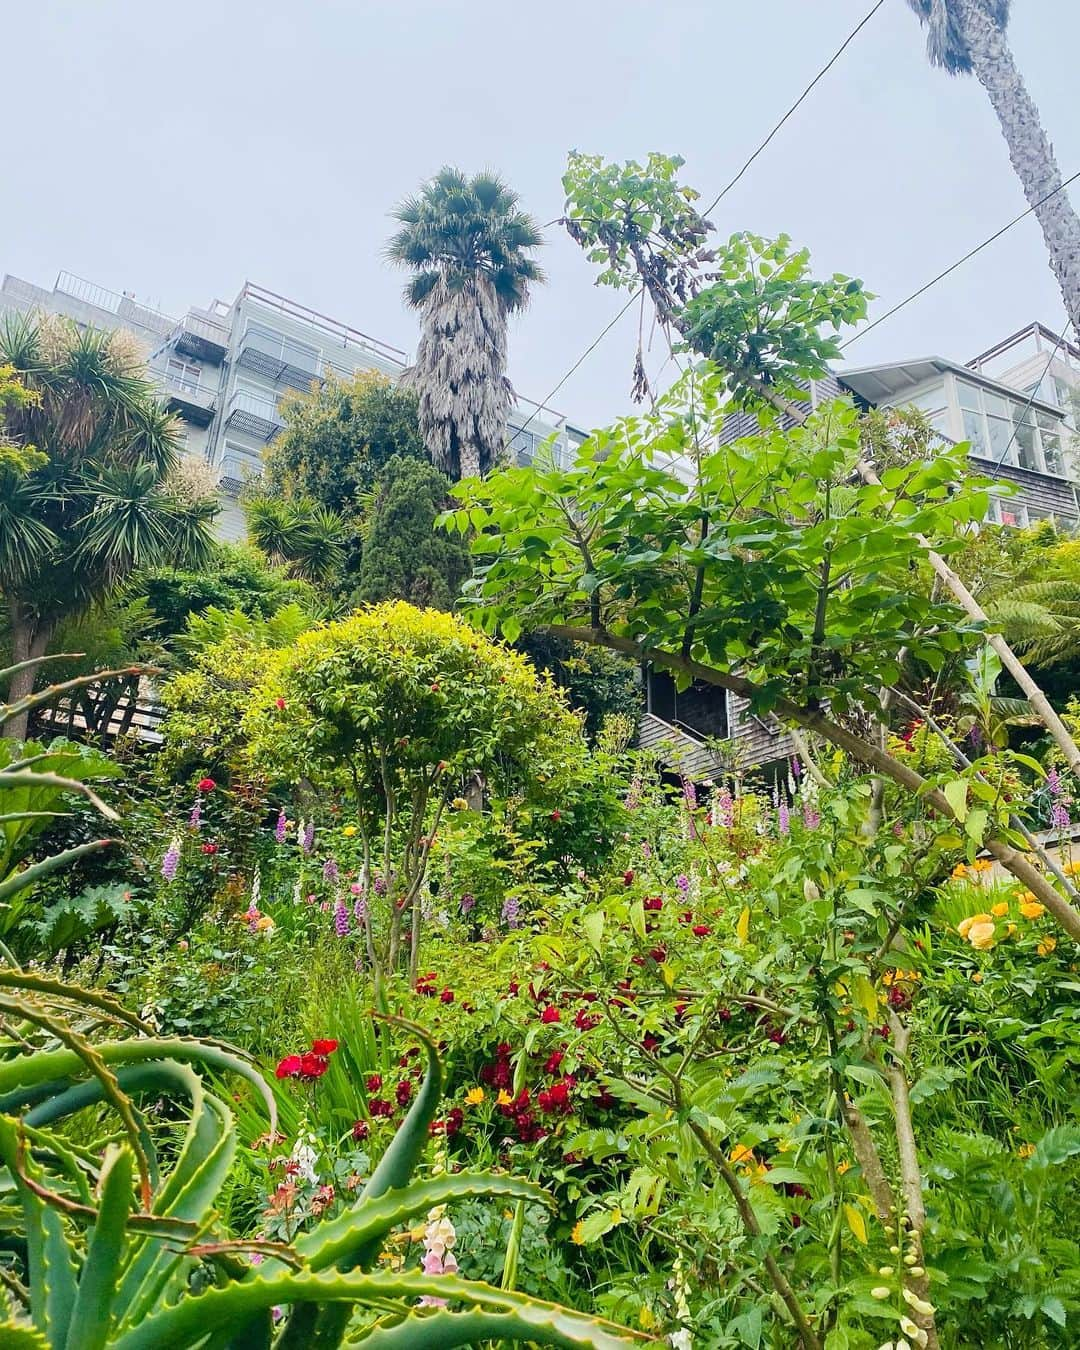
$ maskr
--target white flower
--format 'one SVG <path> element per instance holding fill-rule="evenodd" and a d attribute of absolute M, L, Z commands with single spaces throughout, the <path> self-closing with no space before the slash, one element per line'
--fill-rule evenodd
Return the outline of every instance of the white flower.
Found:
<path fill-rule="evenodd" d="M 891 1291 L 887 1286 L 875 1286 L 870 1292 L 872 1297 L 879 1300 L 885 1300 L 890 1297 Z"/>
<path fill-rule="evenodd" d="M 933 1314 L 934 1309 L 933 1305 L 922 1299 L 909 1289 L 905 1287 L 902 1291 L 903 1297 L 910 1307 L 922 1315 L 927 1316 Z"/>

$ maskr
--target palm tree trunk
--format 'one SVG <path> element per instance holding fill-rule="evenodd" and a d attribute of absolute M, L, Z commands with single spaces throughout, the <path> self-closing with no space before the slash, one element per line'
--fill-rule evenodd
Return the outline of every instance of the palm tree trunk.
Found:
<path fill-rule="evenodd" d="M 975 74 L 986 91 L 996 113 L 1008 148 L 1011 162 L 1042 229 L 1052 269 L 1060 287 L 1068 315 L 1076 331 L 1080 333 L 1080 220 L 1061 187 L 1063 180 L 1050 142 L 1042 127 L 1038 110 L 1026 89 L 1004 35 L 977 0 L 956 0 L 955 11 L 961 23 Z"/>

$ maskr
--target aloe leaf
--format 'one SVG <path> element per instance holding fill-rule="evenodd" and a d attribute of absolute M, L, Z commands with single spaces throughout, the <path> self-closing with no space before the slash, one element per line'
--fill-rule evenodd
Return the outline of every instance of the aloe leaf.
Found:
<path fill-rule="evenodd" d="M 147 1024 L 130 1012 L 110 994 L 82 988 L 37 974 L 15 969 L 7 971 L 0 970 L 0 988 L 7 987 L 28 990 L 50 996 L 55 999 L 95 1008 L 107 1014 L 111 1019 L 121 1021 L 137 1031 L 144 1033 L 150 1030 Z"/>
<path fill-rule="evenodd" d="M 49 1341 L 35 1328 L 4 1321 L 0 1326 L 0 1350 L 50 1350 Z"/>
<path fill-rule="evenodd" d="M 0 1157 L 13 1179 L 23 1212 L 27 1250 L 28 1281 L 31 1292 L 31 1314 L 35 1327 L 55 1347 L 64 1345 L 76 1296 L 76 1279 L 74 1257 L 65 1237 L 62 1220 L 27 1184 L 19 1172 L 20 1144 L 16 1122 L 7 1117 L 0 1117 Z M 28 1171 L 34 1165 L 27 1159 L 25 1166 Z"/>
<path fill-rule="evenodd" d="M 0 770 L 0 790 L 15 787 L 53 787 L 59 791 L 76 793 L 87 798 L 103 816 L 112 821 L 120 820 L 118 814 L 99 797 L 97 793 L 84 782 L 48 772 L 21 771 L 11 772 Z"/>
<path fill-rule="evenodd" d="M 422 1297 L 457 1300 L 489 1313 L 515 1313 L 527 1319 L 527 1331 L 518 1332 L 508 1324 L 501 1333 L 508 1339 L 603 1350 L 625 1350 L 645 1339 L 612 1324 L 518 1294 L 449 1276 L 356 1271 L 332 1274 L 283 1274 L 211 1290 L 164 1309 L 114 1339 L 109 1350 L 187 1350 L 202 1343 L 221 1329 L 277 1304 L 340 1303 L 385 1307 L 395 1301 L 403 1304 L 403 1311 Z M 409 1316 L 422 1321 L 426 1314 L 410 1311 Z M 441 1343 L 429 1338 L 428 1346 Z"/>
<path fill-rule="evenodd" d="M 428 1061 L 428 1069 L 413 1104 L 362 1192 L 360 1199 L 373 1200 L 389 1189 L 402 1189 L 407 1185 L 414 1169 L 422 1154 L 429 1134 L 428 1128 L 435 1115 L 442 1092 L 443 1074 L 435 1045 L 424 1028 L 400 1018 L 386 1018 L 385 1020 L 412 1033 L 425 1045 Z"/>
<path fill-rule="evenodd" d="M 66 1350 L 103 1350 L 107 1343 L 111 1318 L 111 1310 L 125 1242 L 125 1226 L 133 1204 L 133 1156 L 127 1149 L 109 1149 L 101 1171 L 99 1211 L 89 1241 L 66 1343 Z"/>
<path fill-rule="evenodd" d="M 368 1350 L 427 1350 L 434 1345 L 445 1350 L 491 1342 L 514 1341 L 579 1350 L 583 1347 L 625 1346 L 638 1343 L 614 1338 L 604 1324 L 591 1322 L 577 1314 L 560 1316 L 544 1304 L 510 1311 L 499 1312 L 474 1309 L 457 1313 L 443 1309 L 413 1313 L 400 1321 L 378 1324 L 370 1332 L 349 1340 L 348 1345 Z"/>
<path fill-rule="evenodd" d="M 6 901 L 9 897 L 33 885 L 47 875 L 89 853 L 102 849 L 120 841 L 107 839 L 93 841 L 62 851 L 13 874 L 0 884 L 0 902 Z"/>
<path fill-rule="evenodd" d="M 543 1189 L 532 1183 L 490 1173 L 460 1173 L 441 1176 L 414 1183 L 404 1190 L 392 1190 L 373 1200 L 363 1200 L 333 1220 L 325 1222 L 299 1238 L 293 1246 L 312 1271 L 320 1271 L 354 1257 L 357 1251 L 374 1248 L 376 1253 L 387 1233 L 400 1224 L 439 1205 L 472 1196 L 504 1197 L 533 1203 L 550 1204 L 552 1199 Z"/>

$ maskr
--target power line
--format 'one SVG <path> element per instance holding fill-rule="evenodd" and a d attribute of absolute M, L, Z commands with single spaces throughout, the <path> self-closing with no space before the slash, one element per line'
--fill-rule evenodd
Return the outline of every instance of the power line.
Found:
<path fill-rule="evenodd" d="M 877 0 L 827 62 L 818 72 L 783 116 L 701 215 L 706 217 L 741 179 L 826 74 L 830 71 L 850 44 L 883 5 L 886 0 Z M 571 367 L 518 431 L 524 432 L 539 413 L 557 393 L 628 310 L 641 293 L 641 287 L 637 287 L 627 302 Z"/>
<path fill-rule="evenodd" d="M 847 37 L 833 55 L 806 87 L 796 100 L 716 197 L 702 213 L 706 218 L 719 203 L 740 180 L 823 78 L 837 62 L 847 48 L 883 5 L 886 0 L 878 0 Z"/>
<path fill-rule="evenodd" d="M 1000 238 L 1056 194 L 1063 191 L 1080 177 L 1080 170 L 1044 196 L 921 287 L 843 343 L 840 350 L 844 350 L 928 291 L 955 271 L 961 266 Z"/>

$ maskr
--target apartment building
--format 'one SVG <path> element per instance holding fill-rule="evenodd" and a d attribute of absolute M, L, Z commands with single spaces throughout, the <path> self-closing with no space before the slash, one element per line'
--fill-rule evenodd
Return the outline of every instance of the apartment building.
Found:
<path fill-rule="evenodd" d="M 259 285 L 246 282 L 234 300 L 192 308 L 179 320 L 136 300 L 132 293 L 118 293 L 63 271 L 51 290 L 6 274 L 0 287 L 0 311 L 40 311 L 62 315 L 84 326 L 128 329 L 145 350 L 150 370 L 168 404 L 182 420 L 185 454 L 205 460 L 214 470 L 221 492 L 222 510 L 217 522 L 221 538 L 242 539 L 245 525 L 237 496 L 246 480 L 259 471 L 264 450 L 283 427 L 280 401 L 288 391 L 304 391 L 331 373 L 348 378 L 359 370 L 373 370 L 395 379 L 407 367 L 407 354 L 357 329 Z M 585 436 L 559 415 L 521 398 L 508 423 L 508 446 L 519 463 L 530 463 L 540 445 L 553 434 L 556 457 L 569 458 Z"/>

